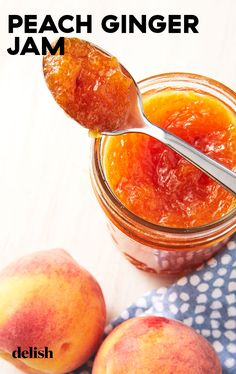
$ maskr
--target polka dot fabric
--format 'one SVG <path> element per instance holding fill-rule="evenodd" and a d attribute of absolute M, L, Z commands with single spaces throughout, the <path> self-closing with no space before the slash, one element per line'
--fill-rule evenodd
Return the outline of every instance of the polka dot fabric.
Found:
<path fill-rule="evenodd" d="M 211 343 L 221 359 L 223 374 L 236 374 L 236 234 L 227 244 L 224 251 L 223 251 L 196 270 L 193 274 L 180 278 L 174 285 L 169 288 L 160 288 L 152 291 L 146 294 L 122 312 L 120 316 L 106 327 L 105 334 L 109 334 L 112 329 L 127 319 L 138 316 L 147 315 L 156 315 L 169 317 L 179 320 L 192 327 L 203 336 Z M 92 360 L 85 367 L 75 372 L 77 374 L 91 374 Z"/>

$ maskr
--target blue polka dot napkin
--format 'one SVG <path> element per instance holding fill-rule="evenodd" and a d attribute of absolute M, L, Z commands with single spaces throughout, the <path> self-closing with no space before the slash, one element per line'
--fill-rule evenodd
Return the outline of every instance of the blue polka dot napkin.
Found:
<path fill-rule="evenodd" d="M 179 320 L 192 327 L 206 338 L 213 346 L 220 358 L 222 365 L 223 374 L 236 374 L 236 234 L 218 255 L 199 268 L 193 273 L 187 276 L 181 278 L 173 285 L 167 289 L 163 287 L 152 291 L 146 294 L 125 310 L 121 314 L 118 318 L 112 321 L 105 329 L 105 334 L 107 334 L 115 327 L 126 320 L 133 317 L 144 315 L 153 315 L 164 316 Z M 92 360 L 86 365 L 74 373 L 76 374 L 91 374 Z"/>

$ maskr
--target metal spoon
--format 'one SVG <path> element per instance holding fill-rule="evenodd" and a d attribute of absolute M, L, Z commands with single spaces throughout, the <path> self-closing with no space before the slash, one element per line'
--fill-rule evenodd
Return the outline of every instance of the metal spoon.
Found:
<path fill-rule="evenodd" d="M 236 173 L 226 167 L 200 151 L 186 142 L 155 124 L 155 125 L 148 120 L 143 111 L 143 107 L 142 103 L 141 94 L 137 84 L 131 74 L 121 65 L 120 65 L 125 75 L 132 79 L 134 86 L 134 96 L 132 100 L 133 106 L 122 129 L 110 132 L 102 132 L 102 135 L 112 136 L 133 133 L 139 133 L 146 134 L 162 142 L 175 151 L 220 184 L 231 193 L 236 196 Z M 95 47 L 107 56 L 111 56 L 111 55 L 97 46 Z"/>

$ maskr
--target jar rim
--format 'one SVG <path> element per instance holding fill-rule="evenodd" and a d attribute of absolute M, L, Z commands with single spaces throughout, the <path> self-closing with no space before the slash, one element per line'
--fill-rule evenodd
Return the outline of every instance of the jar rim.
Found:
<path fill-rule="evenodd" d="M 138 82 L 138 86 L 141 87 L 148 83 L 150 85 L 152 81 L 157 80 L 160 82 L 162 80 L 170 80 L 183 81 L 189 82 L 195 81 L 200 84 L 204 86 L 213 86 L 213 87 L 217 92 L 217 88 L 224 92 L 224 94 L 228 94 L 234 102 L 236 105 L 236 93 L 235 91 L 224 84 L 212 78 L 199 74 L 184 72 L 169 72 L 167 73 L 163 73 L 151 76 L 143 79 Z"/>
<path fill-rule="evenodd" d="M 92 145 L 93 149 L 92 156 L 92 161 L 93 171 L 96 171 L 96 183 L 98 183 L 102 189 L 102 199 L 106 195 L 110 203 L 110 207 L 114 210 L 116 214 L 120 211 L 123 219 L 126 217 L 139 226 L 153 231 L 154 232 L 160 232 L 172 234 L 192 236 L 194 234 L 202 234 L 213 231 L 218 228 L 226 226 L 226 230 L 230 222 L 235 220 L 236 225 L 236 207 L 219 219 L 206 224 L 189 228 L 177 227 L 173 227 L 155 224 L 142 218 L 131 211 L 119 200 L 110 187 L 106 179 L 105 173 L 102 164 L 102 156 L 101 151 L 104 141 L 107 137 L 93 139 Z M 201 75 L 191 73 L 175 72 L 165 73 L 145 78 L 137 83 L 141 89 L 147 87 L 151 89 L 151 85 L 158 82 L 163 81 L 189 82 L 190 83 L 194 81 L 204 87 L 211 87 L 216 92 L 220 91 L 222 95 L 226 95 L 236 106 L 236 93 L 225 85 L 211 78 Z"/>

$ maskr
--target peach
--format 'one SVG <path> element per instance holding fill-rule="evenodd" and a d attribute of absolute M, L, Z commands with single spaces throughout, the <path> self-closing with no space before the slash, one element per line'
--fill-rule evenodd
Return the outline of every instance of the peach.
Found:
<path fill-rule="evenodd" d="M 92 374 L 221 374 L 221 366 L 218 358 L 215 352 L 209 343 L 192 329 L 177 321 L 161 317 L 151 316 L 146 317 L 140 317 L 131 319 L 123 323 L 118 327 L 105 339 L 96 356 Z"/>
<path fill-rule="evenodd" d="M 10 265 L 0 273 L 0 357 L 7 359 L 16 366 L 29 373 L 47 373 L 60 374 L 69 372 L 82 365 L 97 349 L 103 334 L 105 322 L 105 304 L 101 289 L 93 277 L 84 269 L 78 265 L 68 253 L 60 249 L 38 252 L 20 259 Z M 19 359 L 11 357 L 13 352 L 19 347 L 23 350 L 29 350 L 29 347 L 35 347 L 39 350 L 46 347 L 53 352 L 53 358 L 24 358 Z"/>

